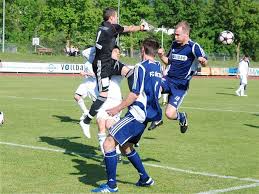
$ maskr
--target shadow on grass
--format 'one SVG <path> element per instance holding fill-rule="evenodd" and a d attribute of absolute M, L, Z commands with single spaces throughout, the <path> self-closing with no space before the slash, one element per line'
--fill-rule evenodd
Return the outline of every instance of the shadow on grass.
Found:
<path fill-rule="evenodd" d="M 79 120 L 77 119 L 72 119 L 71 117 L 67 116 L 53 115 L 52 116 L 61 120 L 59 121 L 62 122 L 68 122 L 79 123 Z"/>
<path fill-rule="evenodd" d="M 259 126 L 248 124 L 243 124 L 246 126 L 255 128 L 259 128 Z"/>
<path fill-rule="evenodd" d="M 96 150 L 100 150 L 96 147 L 87 145 L 81 143 L 73 142 L 70 140 L 81 138 L 79 137 L 56 137 L 40 136 L 39 138 L 41 142 L 45 142 L 49 144 L 50 145 L 55 146 L 61 148 L 60 153 L 63 149 L 64 150 L 64 154 L 66 154 L 73 157 L 73 159 L 71 160 L 74 164 L 74 168 L 78 170 L 78 172 L 69 174 L 74 175 L 81 176 L 77 178 L 81 182 L 85 184 L 90 185 L 94 187 L 98 187 L 100 185 L 96 183 L 103 180 L 107 181 L 106 180 L 106 177 L 105 168 L 101 166 L 101 162 L 103 161 L 103 156 L 98 156 Z M 141 161 L 145 162 L 159 162 L 161 161 L 151 158 L 146 158 Z M 128 158 L 124 157 L 122 163 L 118 163 L 118 165 L 123 165 L 132 164 L 126 159 Z M 116 180 L 119 182 L 125 184 L 136 184 L 134 183 L 120 180 Z M 80 156 L 84 158 L 87 158 L 87 160 L 83 160 L 75 158 L 75 157 Z M 92 160 L 98 164 L 90 163 L 90 160 Z M 119 177 L 119 175 L 116 176 Z"/>
<path fill-rule="evenodd" d="M 217 92 L 216 94 L 223 95 L 236 96 L 236 94 L 228 93 Z"/>

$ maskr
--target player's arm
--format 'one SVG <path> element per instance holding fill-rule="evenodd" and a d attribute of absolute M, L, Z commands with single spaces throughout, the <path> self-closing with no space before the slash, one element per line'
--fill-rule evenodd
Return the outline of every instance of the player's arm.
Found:
<path fill-rule="evenodd" d="M 206 56 L 204 51 L 200 46 L 200 45 L 196 43 L 194 47 L 194 53 L 198 60 L 200 64 L 204 67 L 206 67 L 208 63 L 207 60 L 207 56 Z"/>
<path fill-rule="evenodd" d="M 167 55 L 166 57 L 165 52 L 163 48 L 159 48 L 161 49 L 158 49 L 158 55 L 162 62 L 167 66 L 169 61 Z"/>
<path fill-rule="evenodd" d="M 144 26 L 143 25 L 137 26 L 132 26 L 134 25 L 130 26 L 124 26 L 124 31 L 122 32 L 131 32 L 144 31 Z"/>

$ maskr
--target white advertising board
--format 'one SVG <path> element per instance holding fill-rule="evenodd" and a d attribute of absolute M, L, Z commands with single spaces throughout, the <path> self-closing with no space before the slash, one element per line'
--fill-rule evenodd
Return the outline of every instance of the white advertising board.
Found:
<path fill-rule="evenodd" d="M 84 70 L 84 64 L 69 64 L 49 63 L 37 63 L 17 62 L 1 62 L 0 65 L 0 72 L 15 72 L 20 73 L 18 72 L 25 73 L 79 73 Z"/>

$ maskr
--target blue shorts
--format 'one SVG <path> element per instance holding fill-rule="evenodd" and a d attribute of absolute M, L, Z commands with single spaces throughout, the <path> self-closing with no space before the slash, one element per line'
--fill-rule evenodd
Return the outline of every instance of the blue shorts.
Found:
<path fill-rule="evenodd" d="M 189 80 L 178 80 L 180 81 L 173 80 L 166 76 L 162 80 L 162 85 L 161 83 L 162 89 L 162 93 L 167 93 L 169 94 L 168 99 L 168 103 L 178 109 L 179 107 L 182 103 L 184 98 L 187 93 L 189 86 Z"/>
<path fill-rule="evenodd" d="M 147 125 L 147 123 L 142 123 L 138 121 L 128 112 L 125 116 L 125 117 L 121 119 L 113 126 L 109 129 L 109 132 L 110 134 L 121 146 L 127 142 L 129 142 L 135 144 L 139 141 Z"/>

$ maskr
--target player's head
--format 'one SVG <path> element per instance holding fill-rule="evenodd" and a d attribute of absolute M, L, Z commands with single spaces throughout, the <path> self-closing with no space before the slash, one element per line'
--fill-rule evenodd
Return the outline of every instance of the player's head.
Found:
<path fill-rule="evenodd" d="M 246 53 L 243 57 L 244 62 L 245 61 L 249 61 L 249 55 L 247 54 Z"/>
<path fill-rule="evenodd" d="M 117 11 L 113 8 L 106 8 L 105 10 L 104 8 L 103 15 L 103 19 L 104 21 L 108 21 L 113 24 L 116 24 L 117 22 Z"/>
<path fill-rule="evenodd" d="M 141 50 L 142 58 L 143 60 L 143 56 L 146 55 L 153 57 L 155 57 L 159 48 L 159 44 L 156 40 L 149 38 L 145 39 L 142 43 Z"/>
<path fill-rule="evenodd" d="M 175 31 L 174 34 L 176 42 L 180 43 L 181 44 L 186 44 L 188 42 L 189 38 L 190 31 L 191 29 L 189 23 L 185 21 L 183 21 L 179 22 L 175 27 Z"/>
<path fill-rule="evenodd" d="M 116 60 L 119 60 L 120 56 L 120 49 L 117 45 L 113 48 L 112 53 L 112 58 Z"/>

